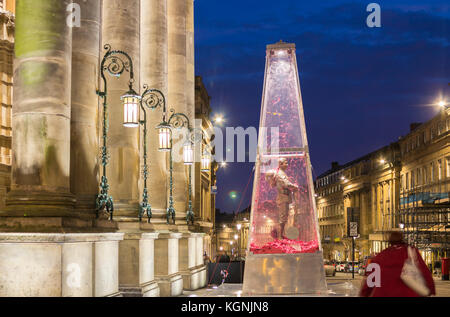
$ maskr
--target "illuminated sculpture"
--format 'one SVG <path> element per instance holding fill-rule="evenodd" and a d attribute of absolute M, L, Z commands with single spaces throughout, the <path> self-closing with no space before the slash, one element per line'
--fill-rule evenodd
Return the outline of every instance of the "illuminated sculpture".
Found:
<path fill-rule="evenodd" d="M 320 241 L 311 169 L 295 51 L 295 45 L 281 42 L 267 46 L 266 66 L 260 125 L 258 152 L 253 190 L 252 203 L 250 237 L 247 252 L 244 279 L 243 292 L 247 294 L 315 294 L 326 291 L 326 286 L 322 252 Z"/>

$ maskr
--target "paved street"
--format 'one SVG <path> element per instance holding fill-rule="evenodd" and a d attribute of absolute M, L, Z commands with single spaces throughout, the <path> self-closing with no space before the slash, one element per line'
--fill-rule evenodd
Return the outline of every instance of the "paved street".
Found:
<path fill-rule="evenodd" d="M 335 277 L 327 277 L 328 293 L 319 295 L 314 294 L 310 295 L 298 295 L 301 296 L 315 296 L 322 297 L 326 296 L 339 297 L 353 297 L 357 296 L 363 279 L 361 275 L 355 274 L 354 280 L 351 273 L 345 273 L 337 272 Z M 184 291 L 182 297 L 240 297 L 242 292 L 242 284 L 225 284 L 219 287 L 210 287 L 195 291 Z M 437 278 L 435 278 L 437 297 L 450 297 L 450 281 L 443 281 Z"/>

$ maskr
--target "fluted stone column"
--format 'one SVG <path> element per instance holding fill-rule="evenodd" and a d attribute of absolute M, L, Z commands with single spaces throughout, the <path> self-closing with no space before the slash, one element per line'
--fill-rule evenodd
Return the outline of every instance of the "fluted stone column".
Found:
<path fill-rule="evenodd" d="M 98 139 L 100 126 L 98 108 L 99 100 L 96 92 L 99 80 L 99 56 L 101 24 L 101 0 L 79 1 L 81 17 L 80 26 L 73 28 L 72 69 L 71 147 L 71 168 L 70 179 L 71 191 L 76 197 L 76 210 L 93 215 L 95 210 L 95 201 L 99 188 L 99 148 Z"/>
<path fill-rule="evenodd" d="M 120 221 L 124 217 L 137 218 L 140 195 L 138 184 L 140 177 L 140 160 L 139 156 L 140 138 L 138 128 L 128 128 L 123 126 L 123 108 L 120 98 L 128 89 L 129 75 L 126 71 L 118 80 L 108 75 L 108 102 L 109 118 L 108 147 L 110 154 L 110 160 L 106 170 L 110 186 L 110 193 L 113 197 L 115 209 L 115 219 Z M 103 44 L 110 44 L 113 50 L 123 50 L 129 54 L 133 62 L 135 75 L 133 87 L 137 92 L 141 91 L 139 74 L 140 64 L 140 0 L 108 0 L 103 2 L 103 13 L 102 40 Z"/>
<path fill-rule="evenodd" d="M 191 125 L 196 128 L 201 128 L 201 126 L 195 126 L 195 57 L 194 34 L 194 0 L 186 0 L 186 113 L 191 121 Z M 198 180 L 197 179 L 195 171 L 195 165 L 193 165 L 191 170 L 192 184 L 192 204 L 194 211 L 198 217 L 198 209 L 196 213 L 195 207 L 196 196 L 195 185 Z M 195 144 L 197 155 L 201 153 L 198 149 L 202 144 Z M 199 160 L 199 157 L 195 158 Z M 189 172 L 187 168 L 187 173 Z"/>
<path fill-rule="evenodd" d="M 168 99 L 170 107 L 177 112 L 181 112 L 187 114 L 186 99 L 186 15 L 187 5 L 186 0 L 167 0 L 168 12 Z M 177 147 L 181 150 L 178 154 L 174 151 L 173 155 L 174 159 L 173 168 L 173 187 L 174 205 L 177 213 L 176 215 L 180 220 L 186 218 L 187 202 L 187 185 L 186 168 L 182 161 L 182 146 Z M 180 140 L 174 138 L 174 143 Z M 178 155 L 178 162 L 175 161 Z"/>
<path fill-rule="evenodd" d="M 15 57 L 14 70 L 14 94 L 12 119 L 13 135 L 12 149 L 13 153 L 11 191 L 7 198 L 7 216 L 69 216 L 75 200 L 70 193 L 70 129 L 71 79 L 72 29 L 66 24 L 67 6 L 73 1 L 65 0 L 50 0 L 44 1 L 18 0 L 16 10 Z"/>
<path fill-rule="evenodd" d="M 168 45 L 167 22 L 167 0 L 141 0 L 141 82 L 161 91 L 168 100 L 167 92 L 168 84 L 167 74 L 168 72 Z M 149 177 L 148 181 L 149 195 L 149 200 L 152 207 L 153 218 L 151 223 L 162 222 L 166 222 L 167 197 L 166 193 L 167 187 L 167 154 L 163 152 L 158 151 L 158 134 L 155 128 L 162 120 L 163 109 L 161 108 L 154 111 L 147 111 L 147 127 L 148 131 L 147 140 L 147 146 L 149 166 Z"/>

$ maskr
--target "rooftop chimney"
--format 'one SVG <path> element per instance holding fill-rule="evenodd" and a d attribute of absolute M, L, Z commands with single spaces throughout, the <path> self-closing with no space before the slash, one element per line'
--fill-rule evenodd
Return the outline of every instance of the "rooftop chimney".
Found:
<path fill-rule="evenodd" d="M 420 123 L 414 122 L 416 123 L 411 123 L 410 126 L 410 132 L 414 131 L 415 129 L 419 127 L 422 123 Z"/>

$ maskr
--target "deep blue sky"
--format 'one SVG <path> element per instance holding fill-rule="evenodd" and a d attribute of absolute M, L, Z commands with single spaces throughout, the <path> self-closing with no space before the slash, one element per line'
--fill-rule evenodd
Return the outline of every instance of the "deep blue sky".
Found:
<path fill-rule="evenodd" d="M 390 143 L 408 132 L 410 122 L 423 122 L 433 117 L 439 110 L 433 105 L 441 95 L 449 99 L 450 63 L 450 4 L 446 1 L 405 0 L 377 1 L 381 8 L 381 28 L 368 28 L 366 24 L 368 4 L 375 1 L 225 0 L 195 0 L 196 74 L 202 76 L 212 100 L 211 105 L 215 113 L 224 113 L 228 126 L 258 127 L 259 121 L 265 62 L 265 46 L 280 41 L 296 43 L 304 108 L 314 177 L 328 170 L 332 161 L 347 162 Z M 232 200 L 228 194 L 232 190 L 242 193 L 250 175 L 253 163 L 231 163 L 225 170 L 218 171 L 218 186 L 217 207 L 226 212 L 236 211 L 240 199 Z M 241 209 L 249 204 L 252 182 L 242 204 Z"/>

